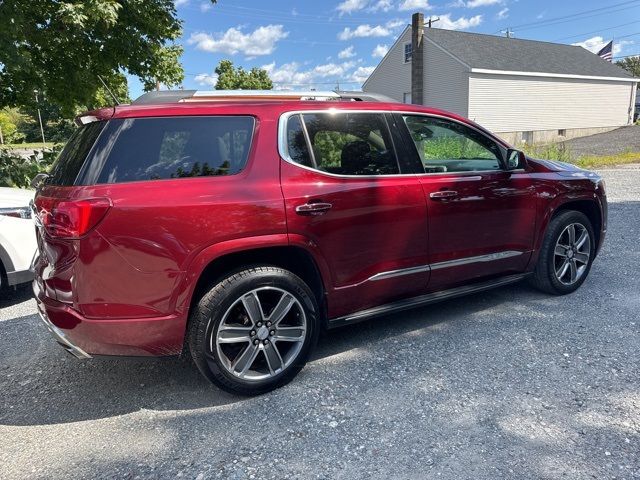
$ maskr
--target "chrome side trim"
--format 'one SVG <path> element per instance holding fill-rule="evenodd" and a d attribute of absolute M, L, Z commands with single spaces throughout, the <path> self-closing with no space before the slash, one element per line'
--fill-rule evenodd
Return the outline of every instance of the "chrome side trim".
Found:
<path fill-rule="evenodd" d="M 489 262 L 521 255 L 526 252 L 518 251 L 505 251 L 489 254 L 463 258 L 447 261 L 435 263 L 430 265 L 431 270 L 435 270 L 481 262 Z"/>
<path fill-rule="evenodd" d="M 506 251 L 478 256 L 468 257 L 442 262 L 407 268 L 381 272 L 369 277 L 366 281 L 377 281 L 404 275 L 408 275 L 446 268 L 465 265 L 474 263 L 494 261 L 521 255 L 528 252 L 518 251 Z"/>
<path fill-rule="evenodd" d="M 41 319 L 45 324 L 48 330 L 60 345 L 68 352 L 78 359 L 84 359 L 93 358 L 83 350 L 72 343 L 64 333 L 64 332 L 51 323 L 45 312 L 44 313 L 40 307 L 38 309 L 38 313 Z"/>
<path fill-rule="evenodd" d="M 400 276 L 426 272 L 430 270 L 430 266 L 428 265 L 421 266 L 408 268 L 389 271 L 381 272 L 372 276 L 367 279 L 370 281 L 377 281 L 395 277 Z"/>
<path fill-rule="evenodd" d="M 441 301 L 491 289 L 520 281 L 529 274 L 516 274 L 484 282 L 431 293 L 416 297 L 371 308 L 367 309 L 348 315 L 328 320 L 329 329 L 366 320 L 370 318 L 434 303 Z"/>

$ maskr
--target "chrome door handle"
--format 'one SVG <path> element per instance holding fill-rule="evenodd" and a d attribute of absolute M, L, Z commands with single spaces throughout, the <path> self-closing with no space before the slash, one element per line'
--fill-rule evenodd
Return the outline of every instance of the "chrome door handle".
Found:
<path fill-rule="evenodd" d="M 324 202 L 316 202 L 314 203 L 308 203 L 300 205 L 295 208 L 296 212 L 301 215 L 310 215 L 314 216 L 321 215 L 325 213 L 332 208 L 332 204 Z"/>
<path fill-rule="evenodd" d="M 458 196 L 458 192 L 457 191 L 449 190 L 443 190 L 441 191 L 433 192 L 429 195 L 431 199 L 437 200 L 448 199 L 454 198 Z"/>

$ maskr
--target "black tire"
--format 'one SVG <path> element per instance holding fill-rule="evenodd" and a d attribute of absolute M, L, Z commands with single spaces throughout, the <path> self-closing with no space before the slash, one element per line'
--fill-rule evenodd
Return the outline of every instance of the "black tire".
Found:
<path fill-rule="evenodd" d="M 530 280 L 533 286 L 544 292 L 556 295 L 563 295 L 571 293 L 580 287 L 588 275 L 595 255 L 596 247 L 593 228 L 587 216 L 580 212 L 568 210 L 561 212 L 552 218 L 545 233 L 537 264 Z M 557 260 L 555 250 L 556 244 L 567 227 L 573 224 L 583 225 L 589 237 L 589 245 L 590 245 L 588 262 L 578 279 L 571 284 L 563 283 L 556 274 Z"/>
<path fill-rule="evenodd" d="M 214 286 L 198 301 L 190 315 L 188 337 L 189 350 L 194 362 L 202 374 L 221 389 L 231 393 L 245 395 L 257 395 L 276 389 L 290 382 L 305 365 L 317 341 L 319 333 L 319 310 L 315 296 L 304 281 L 289 271 L 271 266 L 255 266 L 232 274 Z M 239 372 L 232 373 L 233 361 L 222 349 L 224 345 L 219 345 L 216 339 L 224 319 L 226 327 L 229 317 L 234 313 L 245 322 L 240 328 L 246 329 L 245 325 L 253 325 L 248 343 L 233 343 L 230 348 L 238 348 L 237 360 L 257 339 L 257 330 L 249 312 L 242 301 L 243 297 L 258 290 L 258 296 L 280 295 L 283 291 L 297 300 L 287 314 L 302 322 L 305 327 L 300 329 L 300 341 L 295 343 L 295 355 L 289 351 L 290 356 L 288 365 L 276 346 L 278 336 L 261 339 L 254 350 L 260 350 L 251 362 L 264 363 L 267 369 L 268 378 L 241 378 Z M 268 347 L 274 348 L 283 366 L 279 373 L 273 373 L 266 351 Z M 273 339 L 270 345 L 262 345 L 263 341 L 269 342 L 269 338 Z M 260 312 L 267 308 L 260 303 Z M 274 305 L 269 312 L 276 310 Z"/>

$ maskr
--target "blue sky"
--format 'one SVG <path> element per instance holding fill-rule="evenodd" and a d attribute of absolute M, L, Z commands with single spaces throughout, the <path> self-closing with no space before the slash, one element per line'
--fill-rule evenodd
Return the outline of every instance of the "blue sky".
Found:
<path fill-rule="evenodd" d="M 214 68 L 221 59 L 230 59 L 237 65 L 248 69 L 255 66 L 267 69 L 277 88 L 316 89 L 332 89 L 338 84 L 345 89 L 358 89 L 406 25 L 416 10 L 441 19 L 433 26 L 498 35 L 503 30 L 510 27 L 517 38 L 580 44 L 593 51 L 614 38 L 614 57 L 640 53 L 640 0 L 586 0 L 576 1 L 544 0 L 333 0 L 323 1 L 269 0 L 219 0 L 214 6 L 207 0 L 176 0 L 178 15 L 184 22 L 183 36 L 179 41 L 185 50 L 182 60 L 186 74 L 184 88 L 212 89 L 215 84 Z M 129 80 L 132 99 L 142 93 L 140 83 L 134 78 Z"/>

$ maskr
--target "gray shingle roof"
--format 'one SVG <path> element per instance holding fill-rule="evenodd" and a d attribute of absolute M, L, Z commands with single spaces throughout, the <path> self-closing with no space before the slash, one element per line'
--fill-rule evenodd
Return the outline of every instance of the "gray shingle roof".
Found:
<path fill-rule="evenodd" d="M 502 37 L 490 35 L 431 28 L 425 28 L 424 35 L 472 68 L 511 71 L 610 77 L 633 77 L 627 71 L 603 59 L 581 47 L 554 43 Z"/>

